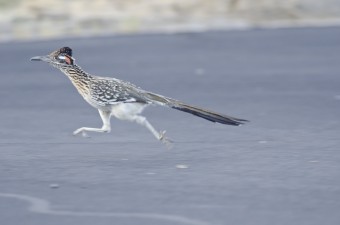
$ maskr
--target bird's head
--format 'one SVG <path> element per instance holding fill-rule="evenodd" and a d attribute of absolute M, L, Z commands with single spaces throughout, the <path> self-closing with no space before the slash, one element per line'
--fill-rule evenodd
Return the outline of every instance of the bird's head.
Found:
<path fill-rule="evenodd" d="M 74 65 L 74 63 L 75 59 L 72 56 L 72 49 L 68 47 L 63 47 L 58 50 L 54 51 L 51 53 L 47 55 L 43 56 L 36 56 L 31 58 L 30 60 L 33 61 L 43 61 L 48 63 L 55 67 L 60 68 L 66 67 Z"/>

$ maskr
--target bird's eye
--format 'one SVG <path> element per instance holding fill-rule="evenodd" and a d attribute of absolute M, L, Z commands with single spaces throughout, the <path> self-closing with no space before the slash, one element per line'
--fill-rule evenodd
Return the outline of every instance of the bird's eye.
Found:
<path fill-rule="evenodd" d="M 62 55 L 59 55 L 58 58 L 62 60 L 65 60 L 66 57 Z"/>

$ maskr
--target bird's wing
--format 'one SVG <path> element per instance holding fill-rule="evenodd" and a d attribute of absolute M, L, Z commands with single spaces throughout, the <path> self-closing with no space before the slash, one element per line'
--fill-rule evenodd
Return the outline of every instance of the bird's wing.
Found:
<path fill-rule="evenodd" d="M 147 99 L 143 98 L 143 95 L 140 94 L 141 91 L 142 90 L 132 84 L 118 79 L 112 78 L 103 78 L 101 79 L 96 79 L 95 83 L 92 84 L 91 87 L 92 96 L 94 96 L 95 100 L 103 105 L 111 105 L 119 103 L 129 103 L 133 102 L 148 103 Z"/>

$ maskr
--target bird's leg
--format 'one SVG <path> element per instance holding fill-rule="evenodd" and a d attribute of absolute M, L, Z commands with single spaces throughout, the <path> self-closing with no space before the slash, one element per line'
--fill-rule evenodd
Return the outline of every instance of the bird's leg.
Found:
<path fill-rule="evenodd" d="M 109 133 L 111 130 L 110 122 L 111 112 L 109 111 L 105 111 L 98 109 L 99 113 L 103 122 L 103 126 L 100 128 L 99 128 L 81 127 L 73 132 L 73 135 L 78 135 L 80 132 L 83 137 L 88 137 L 86 131 L 99 132 L 104 132 Z"/>
<path fill-rule="evenodd" d="M 133 120 L 139 124 L 145 127 L 159 140 L 163 143 L 167 145 L 170 149 L 170 144 L 173 142 L 165 136 L 165 132 L 167 131 L 161 131 L 160 133 L 155 130 L 155 129 L 148 121 L 145 117 L 139 115 L 135 115 Z"/>

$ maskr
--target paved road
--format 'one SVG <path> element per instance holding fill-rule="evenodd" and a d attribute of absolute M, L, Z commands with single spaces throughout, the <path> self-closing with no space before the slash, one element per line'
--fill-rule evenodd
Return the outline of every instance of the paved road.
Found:
<path fill-rule="evenodd" d="M 0 216 L 2 225 L 89 225 L 98 224 L 137 225 L 141 224 L 156 225 L 288 225 L 335 225 L 340 223 L 340 60 L 340 28 L 315 28 L 192 33 L 169 35 L 150 35 L 73 39 L 19 43 L 0 44 L 0 124 Z M 27 61 L 30 57 L 47 53 L 62 46 L 72 46 L 77 63 L 90 73 L 106 76 L 113 76 L 130 81 L 148 90 L 228 114 L 251 120 L 246 126 L 236 127 L 214 124 L 178 111 L 156 107 L 148 108 L 144 113 L 157 129 L 166 129 L 168 134 L 176 142 L 170 151 L 156 141 L 145 129 L 135 124 L 113 120 L 113 131 L 109 134 L 94 134 L 88 139 L 71 136 L 72 131 L 82 126 L 102 126 L 97 112 L 81 99 L 66 77 L 46 64 Z"/>

